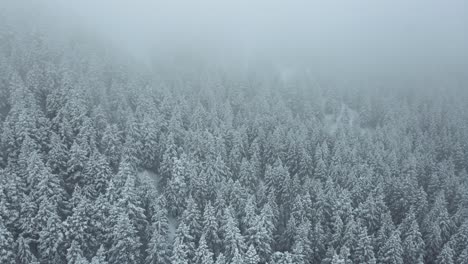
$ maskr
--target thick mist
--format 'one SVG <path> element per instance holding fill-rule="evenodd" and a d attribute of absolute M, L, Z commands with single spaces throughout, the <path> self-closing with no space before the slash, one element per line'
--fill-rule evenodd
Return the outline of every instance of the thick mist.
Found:
<path fill-rule="evenodd" d="M 468 16 L 466 0 L 323 1 L 275 0 L 230 1 L 68 0 L 0 0 L 0 263 L 33 264 L 345 264 L 467 264 L 468 254 Z"/>
<path fill-rule="evenodd" d="M 1 1 L 3 6 L 15 5 L 17 11 L 23 12 L 33 6 L 34 13 L 38 13 L 56 25 L 73 25 L 126 52 L 148 64 L 155 58 L 165 57 L 186 56 L 201 58 L 205 61 L 221 61 L 246 65 L 252 62 L 264 60 L 277 64 L 306 65 L 321 69 L 364 74 L 377 71 L 387 72 L 391 71 L 444 70 L 465 67 L 468 56 L 468 18 L 466 1 L 458 0 L 398 1 L 298 1 L 213 1 L 209 0 L 195 1 L 164 1 L 158 0 L 114 1 L 106 0 L 60 1 L 54 0 L 24 1 Z"/>

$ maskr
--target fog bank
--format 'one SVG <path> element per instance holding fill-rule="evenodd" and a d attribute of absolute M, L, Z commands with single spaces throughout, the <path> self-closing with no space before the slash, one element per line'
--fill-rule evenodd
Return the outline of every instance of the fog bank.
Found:
<path fill-rule="evenodd" d="M 56 25 L 69 25 L 84 31 L 150 65 L 164 58 L 193 58 L 211 61 L 248 65 L 253 62 L 264 61 L 288 65 L 306 65 L 326 71 L 366 74 L 378 72 L 419 71 L 465 71 L 468 58 L 468 12 L 466 1 L 458 0 L 372 1 L 368 0 L 352 1 L 275 1 L 216 1 L 204 0 L 200 1 L 122 0 L 99 0 L 65 1 L 51 0 L 29 1 L 7 1 L 0 5 L 20 13 L 37 15 Z"/>

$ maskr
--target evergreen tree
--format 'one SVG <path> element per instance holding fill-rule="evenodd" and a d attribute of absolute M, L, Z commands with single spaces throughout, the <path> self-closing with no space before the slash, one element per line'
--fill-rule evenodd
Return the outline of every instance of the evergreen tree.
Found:
<path fill-rule="evenodd" d="M 122 209 L 127 212 L 130 219 L 133 223 L 137 229 L 138 232 L 144 230 L 147 224 L 146 217 L 142 205 L 141 198 L 138 194 L 137 189 L 138 188 L 137 184 L 136 173 L 129 161 L 125 161 L 120 164 L 119 172 L 117 176 L 119 183 L 124 185 L 119 189 L 120 192 L 116 202 L 118 207 Z"/>
<path fill-rule="evenodd" d="M 374 244 L 374 249 L 376 253 L 377 251 L 377 257 L 378 259 L 382 259 L 382 255 L 384 254 L 384 250 L 383 249 L 387 242 L 395 231 L 395 227 L 392 220 L 390 213 L 385 213 L 381 218 L 382 223 L 380 227 L 377 232 Z"/>
<path fill-rule="evenodd" d="M 159 132 L 160 128 L 156 120 L 147 116 L 143 118 L 142 124 L 141 131 L 140 130 L 141 136 L 142 147 L 140 150 L 141 154 L 142 164 L 144 167 L 152 169 L 157 168 L 157 165 L 159 165 L 159 151 L 160 147 L 159 142 Z"/>
<path fill-rule="evenodd" d="M 382 223 L 382 218 L 388 210 L 386 206 L 382 192 L 380 188 L 376 188 L 367 198 L 365 202 L 361 204 L 358 208 L 358 212 L 359 218 L 363 220 L 363 222 L 366 226 L 370 234 L 374 234 Z"/>
<path fill-rule="evenodd" d="M 325 140 L 321 145 L 319 143 L 316 147 L 315 155 L 314 157 L 315 163 L 314 174 L 314 178 L 324 181 L 327 179 L 328 172 L 327 159 L 328 161 L 329 152 L 327 144 Z"/>
<path fill-rule="evenodd" d="M 193 237 L 194 241 L 199 239 L 198 238 L 200 237 L 201 233 L 201 215 L 197 204 L 194 199 L 190 195 L 187 201 L 187 203 L 186 208 L 182 214 L 181 219 L 181 221 L 183 221 L 190 231 L 190 235 Z"/>
<path fill-rule="evenodd" d="M 108 124 L 105 129 L 102 136 L 101 141 L 101 148 L 110 165 L 114 168 L 117 168 L 120 160 L 120 156 L 122 151 L 122 144 L 120 136 L 120 132 L 115 124 L 111 125 Z"/>
<path fill-rule="evenodd" d="M 308 260 L 313 259 L 314 250 L 311 239 L 310 240 L 311 235 L 310 234 L 312 229 L 311 224 L 307 219 L 298 226 L 298 230 L 296 232 L 296 236 L 294 239 L 294 244 L 292 249 L 292 253 L 294 254 L 296 259 L 302 263 L 307 263 L 304 261 Z"/>
<path fill-rule="evenodd" d="M 66 230 L 65 234 L 67 241 L 74 241 L 80 248 L 82 255 L 86 257 L 86 256 L 91 255 L 90 251 L 94 251 L 94 246 L 96 246 L 97 242 L 93 233 L 90 226 L 89 215 L 88 217 L 90 203 L 87 200 L 82 194 L 81 190 L 79 188 L 75 188 L 71 202 L 73 207 L 72 211 L 72 215 L 68 217 L 64 224 L 66 225 Z"/>
<path fill-rule="evenodd" d="M 382 253 L 380 261 L 381 263 L 390 264 L 403 264 L 403 250 L 401 244 L 400 233 L 397 229 L 390 237 L 385 244 L 382 249 Z"/>
<path fill-rule="evenodd" d="M 425 244 L 421 234 L 419 230 L 419 226 L 416 220 L 416 217 L 412 209 L 410 211 L 402 224 L 402 235 L 403 257 L 404 263 L 423 263 L 423 260 Z"/>
<path fill-rule="evenodd" d="M 30 248 L 31 240 L 31 239 L 24 238 L 21 234 L 17 239 L 16 248 L 16 259 L 17 263 L 24 264 L 29 264 L 27 263 L 35 264 L 39 264 L 39 262 L 36 257 L 31 251 L 31 246 Z"/>
<path fill-rule="evenodd" d="M 458 258 L 456 263 L 459 264 L 464 264 L 468 263 L 468 245 L 461 253 Z"/>
<path fill-rule="evenodd" d="M 214 207 L 212 206 L 210 202 L 209 201 L 205 207 L 203 215 L 203 235 L 205 236 L 207 243 L 209 247 L 214 253 L 218 253 L 220 249 L 219 246 L 221 243 L 218 233 L 219 230 L 218 225 L 219 227 L 218 222 L 216 218 Z"/>
<path fill-rule="evenodd" d="M 60 174 L 65 173 L 67 168 L 67 162 L 69 157 L 67 147 L 63 142 L 59 136 L 55 132 L 51 132 L 50 141 L 50 149 L 48 153 L 48 160 L 47 164 L 51 169 L 52 173 Z"/>
<path fill-rule="evenodd" d="M 429 213 L 426 215 L 422 225 L 424 241 L 426 242 L 426 254 L 425 254 L 427 258 L 436 258 L 441 249 L 443 244 L 447 241 L 451 233 L 452 226 L 452 222 L 447 211 L 445 196 L 442 191 L 435 199 L 433 206 Z"/>
<path fill-rule="evenodd" d="M 95 256 L 92 258 L 90 264 L 107 264 L 108 262 L 106 260 L 105 254 L 104 247 L 101 245 L 97 251 Z"/>
<path fill-rule="evenodd" d="M 173 252 L 171 260 L 174 262 L 179 263 L 190 262 L 190 260 L 194 259 L 195 255 L 195 247 L 194 238 L 190 235 L 190 231 L 183 221 L 179 225 L 176 231 L 176 236 L 173 245 Z"/>
<path fill-rule="evenodd" d="M 326 252 L 326 239 L 325 235 L 326 235 L 325 231 L 324 231 L 322 226 L 318 221 L 313 229 L 311 233 L 309 233 L 310 238 L 309 239 L 310 242 L 313 259 L 318 262 Z"/>
<path fill-rule="evenodd" d="M 353 252 L 353 263 L 360 263 L 375 264 L 376 262 L 374 255 L 374 253 L 371 239 L 368 234 L 367 232 L 367 228 L 364 226 L 360 225 L 357 230 L 357 238 L 357 243 L 354 247 Z"/>
<path fill-rule="evenodd" d="M 171 263 L 178 264 L 188 264 L 190 259 L 189 254 L 190 249 L 191 245 L 187 245 L 184 241 L 184 237 L 182 233 L 182 232 L 186 232 L 188 233 L 186 226 L 183 225 L 185 224 L 181 224 L 178 229 L 178 233 L 175 239 L 173 246 L 173 253 L 171 259 Z"/>
<path fill-rule="evenodd" d="M 332 264 L 335 258 L 338 256 L 335 249 L 332 247 L 328 247 L 327 251 L 324 258 L 322 259 L 321 263 L 324 264 Z"/>
<path fill-rule="evenodd" d="M 254 196 L 250 196 L 246 199 L 246 203 L 243 207 L 243 212 L 240 226 L 241 232 L 246 233 L 247 229 L 252 226 L 255 221 L 257 216 L 256 209 L 256 201 Z"/>
<path fill-rule="evenodd" d="M 167 191 L 167 200 L 170 201 L 169 206 L 171 215 L 175 216 L 179 216 L 183 212 L 185 203 L 184 202 L 186 196 L 188 191 L 186 181 L 186 175 L 188 174 L 187 161 L 183 158 L 179 159 L 174 159 L 174 163 L 172 171 L 172 176 L 169 181 Z"/>
<path fill-rule="evenodd" d="M 237 225 L 236 219 L 233 216 L 231 212 L 233 210 L 230 208 L 226 208 L 224 212 L 224 222 L 221 228 L 223 236 L 224 254 L 228 260 L 232 261 L 236 253 L 240 254 L 245 251 L 246 248 L 244 240 Z"/>
<path fill-rule="evenodd" d="M 98 152 L 94 152 L 90 157 L 86 164 L 84 169 L 85 187 L 86 192 L 88 197 L 92 198 L 96 198 L 100 194 L 104 194 L 108 183 L 112 175 L 112 172 L 106 157 Z"/>
<path fill-rule="evenodd" d="M 464 221 L 458 229 L 458 231 L 453 235 L 449 241 L 450 244 L 452 249 L 454 250 L 455 256 L 459 256 L 465 249 L 468 245 L 468 221 Z"/>
<path fill-rule="evenodd" d="M 276 198 L 278 198 L 279 192 L 279 187 L 282 186 L 282 183 L 285 178 L 289 178 L 289 173 L 286 168 L 284 168 L 282 163 L 280 159 L 278 159 L 275 163 L 273 167 L 269 166 L 267 168 L 265 174 L 265 181 L 268 193 L 274 193 Z"/>
<path fill-rule="evenodd" d="M 332 242 L 335 247 L 340 247 L 342 243 L 342 238 L 344 226 L 343 227 L 343 222 L 338 212 L 336 211 L 335 211 L 332 217 L 333 222 L 332 223 Z"/>
<path fill-rule="evenodd" d="M 256 264 L 260 263 L 260 259 L 258 256 L 254 246 L 251 244 L 248 249 L 246 253 L 245 259 L 245 263 L 248 264 Z"/>
<path fill-rule="evenodd" d="M 258 64 L 248 66 L 253 74 L 198 65 L 167 67 L 156 77 L 115 54 L 105 52 L 82 32 L 73 37 L 45 27 L 8 5 L 0 10 L 0 263 L 32 264 L 47 263 L 111 264 L 130 263 L 164 264 L 171 263 L 265 264 L 360 263 L 443 263 L 468 264 L 468 209 L 467 163 L 468 159 L 467 90 L 463 86 L 446 89 L 428 89 L 423 97 L 417 89 L 370 90 L 364 86 L 349 90 L 311 84 L 307 74 Z"/>
<path fill-rule="evenodd" d="M 295 256 L 287 252 L 275 252 L 272 256 L 272 262 L 270 263 L 277 264 L 291 264 L 295 263 L 300 264 L 305 263 L 305 262 L 301 260 L 295 259 Z"/>
<path fill-rule="evenodd" d="M 152 218 L 152 228 L 151 226 L 152 233 L 148 245 L 147 252 L 146 263 L 151 264 L 159 264 L 168 262 L 171 254 L 171 248 L 169 238 L 169 224 L 167 216 L 167 210 L 161 206 L 156 206 L 154 214 Z"/>
<path fill-rule="evenodd" d="M 312 156 L 309 153 L 305 147 L 302 147 L 300 151 L 300 157 L 298 169 L 298 174 L 302 180 L 312 176 L 312 174 L 314 171 L 314 165 Z"/>
<path fill-rule="evenodd" d="M 74 264 L 82 264 L 87 263 L 87 262 L 80 247 L 80 246 L 76 240 L 73 240 L 73 241 L 70 246 L 67 250 L 67 254 L 66 259 L 67 257 L 67 263 Z"/>
<path fill-rule="evenodd" d="M 235 248 L 233 256 L 230 262 L 230 264 L 241 264 L 245 263 L 244 257 L 243 257 L 242 253 L 239 252 L 237 248 Z"/>
<path fill-rule="evenodd" d="M 17 175 L 9 175 L 10 173 L 0 169 L 0 219 L 3 219 L 3 222 L 7 229 L 14 230 L 20 227 L 20 221 L 21 201 L 20 199 L 22 195 L 20 191 L 18 182 Z"/>
<path fill-rule="evenodd" d="M 124 212 L 120 212 L 118 216 L 117 222 L 112 231 L 112 245 L 108 253 L 109 264 L 127 263 L 132 264 L 140 263 L 140 249 L 141 243 L 136 230 L 129 217 L 128 213 Z"/>
<path fill-rule="evenodd" d="M 436 263 L 439 264 L 453 264 L 454 262 L 453 257 L 454 259 L 454 253 L 449 244 L 447 244 L 449 243 L 445 244 L 442 250 L 438 256 L 436 260 Z"/>
<path fill-rule="evenodd" d="M 257 251 L 260 261 L 263 263 L 267 261 L 272 252 L 271 245 L 273 241 L 273 234 L 269 228 L 270 224 L 266 222 L 269 221 L 268 217 L 262 214 L 256 217 L 254 221 L 247 230 L 247 245 L 253 245 Z"/>
<path fill-rule="evenodd" d="M 216 261 L 215 264 L 225 264 L 227 263 L 226 259 L 222 253 L 220 254 L 219 254 L 217 258 L 216 257 Z"/>
<path fill-rule="evenodd" d="M 9 232 L 3 223 L 3 221 L 0 217 L 0 253 L 1 251 L 0 258 L 0 262 L 3 263 L 14 263 L 15 260 L 14 243 L 12 234 Z"/>
<path fill-rule="evenodd" d="M 251 190 L 254 190 L 258 180 L 255 173 L 255 169 L 250 161 L 245 158 L 243 158 L 241 162 L 239 175 L 239 179 L 242 184 L 242 185 Z"/>
<path fill-rule="evenodd" d="M 195 254 L 194 263 L 197 264 L 212 264 L 214 263 L 213 256 L 214 255 L 209 249 L 204 235 L 202 235 L 200 239 L 198 247 Z"/>
<path fill-rule="evenodd" d="M 63 225 L 58 215 L 57 215 L 55 206 L 49 201 L 43 200 L 39 207 L 38 218 L 40 218 L 36 221 L 42 222 L 42 228 L 39 232 L 39 236 L 38 243 L 39 241 L 38 249 L 41 260 L 45 262 L 56 262 L 63 258 L 65 254 L 63 251 L 64 241 Z"/>
<path fill-rule="evenodd" d="M 69 159 L 66 166 L 67 168 L 67 172 L 68 176 L 66 180 L 68 189 L 74 189 L 74 184 L 80 184 L 82 187 L 84 183 L 84 178 L 83 174 L 87 158 L 86 146 L 82 146 L 75 140 L 72 145 L 70 150 Z"/>
<path fill-rule="evenodd" d="M 340 256 L 335 253 L 335 255 L 334 255 L 331 263 L 334 264 L 344 264 L 345 262 L 345 260 L 340 257 Z"/>
<path fill-rule="evenodd" d="M 351 259 L 351 254 L 349 248 L 345 246 L 342 246 L 339 254 L 341 259 L 343 260 L 343 264 L 351 264 L 353 263 Z"/>
<path fill-rule="evenodd" d="M 170 133 L 166 136 L 165 141 L 165 149 L 163 153 L 159 171 L 163 179 L 163 182 L 168 182 L 171 178 L 174 171 L 174 162 L 177 157 L 177 147 L 174 141 L 174 135 Z"/>

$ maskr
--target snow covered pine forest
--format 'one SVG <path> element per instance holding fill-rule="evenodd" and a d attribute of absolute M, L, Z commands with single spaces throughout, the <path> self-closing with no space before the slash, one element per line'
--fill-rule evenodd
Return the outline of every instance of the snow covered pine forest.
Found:
<path fill-rule="evenodd" d="M 337 82 L 321 82 L 305 71 L 281 69 L 261 63 L 246 70 L 232 70 L 219 67 L 174 67 L 150 71 L 84 37 L 71 34 L 58 37 L 34 27 L 20 26 L 2 19 L 0 26 L 0 264 L 64 263 L 75 264 L 166 264 L 288 264 L 374 264 L 468 264 L 468 98 L 466 89 L 447 82 L 439 87 L 378 89 L 370 85 L 350 88 Z"/>

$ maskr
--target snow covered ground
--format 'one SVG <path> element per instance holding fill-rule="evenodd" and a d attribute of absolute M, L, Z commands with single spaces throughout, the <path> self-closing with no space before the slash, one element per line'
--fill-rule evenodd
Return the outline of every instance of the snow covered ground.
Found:
<path fill-rule="evenodd" d="M 338 114 L 333 114 L 325 115 L 325 127 L 328 133 L 333 134 L 335 133 L 339 125 L 354 126 L 358 124 L 356 124 L 358 117 L 358 113 L 355 111 L 349 108 L 346 104 L 342 103 L 340 107 L 340 112 L 339 110 Z"/>
<path fill-rule="evenodd" d="M 161 176 L 149 170 L 143 170 L 138 173 L 138 177 L 140 178 L 141 182 L 144 182 L 152 185 L 157 193 L 157 197 L 158 196 L 163 192 L 161 185 L 160 187 Z M 178 221 L 176 218 L 170 217 L 168 218 L 169 222 L 169 238 L 173 241 L 175 237 L 176 230 L 178 225 Z"/>

